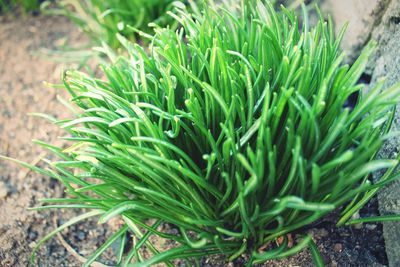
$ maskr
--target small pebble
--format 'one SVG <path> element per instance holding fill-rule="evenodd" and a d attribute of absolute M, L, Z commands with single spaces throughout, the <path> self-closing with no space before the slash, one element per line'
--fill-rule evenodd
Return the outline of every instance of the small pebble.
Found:
<path fill-rule="evenodd" d="M 31 242 L 30 241 L 29 246 L 31 249 L 35 248 L 37 244 L 35 243 L 37 242 Z"/>
<path fill-rule="evenodd" d="M 359 224 L 354 224 L 353 227 L 354 228 L 359 230 L 363 228 L 363 224 L 361 223 L 357 223 Z"/>
<path fill-rule="evenodd" d="M 29 235 L 29 239 L 31 240 L 35 240 L 37 237 L 38 236 L 36 231 L 30 231 L 28 237 Z"/>
<path fill-rule="evenodd" d="M 313 229 L 312 234 L 314 238 L 320 240 L 318 239 L 323 239 L 323 238 L 328 236 L 329 234 L 329 232 L 325 229 Z"/>
<path fill-rule="evenodd" d="M 373 231 L 374 230 L 377 228 L 377 225 L 373 224 L 366 224 L 365 227 L 366 228 L 369 230 Z"/>
<path fill-rule="evenodd" d="M 353 228 L 358 229 L 358 230 L 363 228 L 363 227 L 362 223 L 357 223 L 359 224 L 355 224 L 354 223 Z M 353 214 L 351 218 L 354 219 L 359 219 L 360 217 L 358 210 L 357 212 Z"/>
<path fill-rule="evenodd" d="M 79 231 L 77 235 L 78 239 L 82 241 L 84 240 L 86 236 L 84 232 L 83 231 Z"/>
<path fill-rule="evenodd" d="M 80 250 L 79 253 L 86 256 L 86 255 L 90 255 L 90 251 L 86 250 Z"/>
<path fill-rule="evenodd" d="M 9 192 L 7 187 L 5 183 L 1 181 L 0 182 L 0 199 L 1 199 L 5 198 L 8 194 Z"/>
<path fill-rule="evenodd" d="M 334 246 L 334 250 L 337 252 L 342 252 L 343 248 L 343 245 L 340 243 L 336 243 Z"/>

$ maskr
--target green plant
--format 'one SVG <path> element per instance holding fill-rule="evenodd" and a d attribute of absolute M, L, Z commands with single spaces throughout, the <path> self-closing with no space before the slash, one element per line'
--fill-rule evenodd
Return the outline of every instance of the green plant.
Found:
<path fill-rule="evenodd" d="M 0 12 L 4 12 L 5 13 L 16 7 L 21 7 L 24 12 L 28 12 L 35 11 L 39 10 L 40 2 L 42 1 L 36 0 L 0 0 Z"/>
<path fill-rule="evenodd" d="M 61 0 L 56 2 L 57 6 L 48 8 L 47 4 L 43 5 L 43 9 L 47 11 L 47 13 L 67 16 L 69 18 L 86 33 L 98 44 L 105 42 L 110 46 L 114 48 L 119 47 L 120 44 L 116 38 L 117 33 L 122 34 L 131 40 L 135 40 L 135 33 L 136 29 L 149 33 L 154 33 L 150 24 L 156 24 L 162 26 L 166 26 L 173 23 L 170 17 L 166 15 L 167 11 L 172 9 L 175 4 L 183 3 L 182 1 L 166 0 L 136 0 L 132 1 L 120 0 L 110 0 L 106 1 L 102 0 Z"/>
<path fill-rule="evenodd" d="M 98 222 L 103 223 L 119 215 L 125 224 L 87 260 L 84 266 L 88 266 L 117 239 L 122 239 L 116 264 L 127 267 L 135 257 L 135 266 L 146 266 L 159 262 L 169 265 L 176 259 L 191 259 L 213 254 L 224 254 L 231 260 L 249 252 L 249 265 L 294 254 L 308 245 L 319 266 L 322 261 L 310 237 L 306 236 L 290 249 L 285 234 L 297 231 L 347 203 L 339 224 L 348 223 L 348 218 L 368 200 L 381 187 L 399 177 L 395 170 L 399 160 L 374 159 L 376 154 L 387 136 L 396 104 L 400 97 L 400 87 L 396 86 L 382 91 L 383 81 L 366 93 L 363 85 L 356 85 L 374 45 L 370 43 L 352 67 L 342 64 L 343 55 L 338 52 L 344 29 L 335 40 L 331 22 L 321 19 L 316 26 L 310 29 L 305 11 L 302 26 L 294 13 L 284 8 L 278 14 L 269 1 L 241 1 L 241 7 L 233 11 L 210 4 L 200 12 L 194 7 L 194 15 L 179 9 L 170 14 L 183 26 L 179 30 L 157 29 L 155 36 L 143 35 L 151 38 L 151 46 L 148 51 L 118 35 L 118 39 L 126 48 L 128 56 L 118 56 L 107 50 L 113 64 L 103 66 L 107 82 L 76 71 L 66 71 L 63 86 L 70 92 L 76 116 L 68 120 L 49 119 L 70 133 L 66 138 L 74 144 L 66 149 L 35 141 L 59 156 L 59 161 L 46 160 L 48 168 L 44 169 L 13 160 L 40 173 L 56 178 L 65 184 L 68 198 L 42 200 L 50 205 L 35 209 L 64 208 L 85 208 L 91 210 L 57 228 L 39 242 L 38 246 L 68 226 L 87 218 L 101 216 Z M 152 235 L 176 241 L 178 247 L 165 251 L 158 251 L 149 240 Z M 128 232 L 136 236 L 138 242 L 124 255 L 124 241 Z M 180 231 L 178 235 L 160 232 L 158 226 L 166 222 Z M 381 179 L 373 185 L 367 177 L 376 170 L 387 170 Z M 346 101 L 355 92 L 360 93 L 355 107 L 346 107 Z M 145 261 L 140 252 L 144 246 L 154 255 Z M 285 240 L 279 245 L 272 244 L 279 236 Z"/>

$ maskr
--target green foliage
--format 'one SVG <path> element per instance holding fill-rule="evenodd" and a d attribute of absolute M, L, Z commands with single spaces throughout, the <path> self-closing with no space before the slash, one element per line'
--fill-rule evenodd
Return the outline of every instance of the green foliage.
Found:
<path fill-rule="evenodd" d="M 174 5 L 182 1 L 166 0 L 136 0 L 132 1 L 120 0 L 61 0 L 56 2 L 56 7 L 47 8 L 44 4 L 44 9 L 47 13 L 67 16 L 79 27 L 91 37 L 98 45 L 105 41 L 110 47 L 117 48 L 120 44 L 116 38 L 117 33 L 122 34 L 131 40 L 135 40 L 135 28 L 148 33 L 153 33 L 152 28 L 148 26 L 151 23 L 161 26 L 166 26 L 172 24 L 173 20 L 165 13 L 172 9 Z"/>
<path fill-rule="evenodd" d="M 17 7 L 21 7 L 24 12 L 38 11 L 40 5 L 40 1 L 38 0 L 0 0 L 0 12 L 6 13 Z"/>
<path fill-rule="evenodd" d="M 70 134 L 66 137 L 73 145 L 65 149 L 37 141 L 41 145 L 58 155 L 59 161 L 46 160 L 49 168 L 43 169 L 14 160 L 43 174 L 56 178 L 65 184 L 68 198 L 43 200 L 51 205 L 37 208 L 86 208 L 90 210 L 50 233 L 39 245 L 66 227 L 83 219 L 100 215 L 99 224 L 121 215 L 125 225 L 89 258 L 86 267 L 117 239 L 123 240 L 129 231 L 138 241 L 127 254 L 118 254 L 116 265 L 127 266 L 133 259 L 137 266 L 147 266 L 159 262 L 171 263 L 173 259 L 190 259 L 212 254 L 225 254 L 231 261 L 245 253 L 250 253 L 249 265 L 292 255 L 309 245 L 319 267 L 323 262 L 311 238 L 306 236 L 290 249 L 286 238 L 279 247 L 271 245 L 264 251 L 258 250 L 266 244 L 312 223 L 346 203 L 351 203 L 342 213 L 344 222 L 382 186 L 398 176 L 394 171 L 398 160 L 374 159 L 389 130 L 395 106 L 400 97 L 400 88 L 396 86 L 382 91 L 382 81 L 366 93 L 363 85 L 356 84 L 375 45 L 369 44 L 353 66 L 342 65 L 343 55 L 338 52 L 343 30 L 335 40 L 331 23 L 321 19 L 315 27 L 309 28 L 305 11 L 302 26 L 293 12 L 284 9 L 277 14 L 270 2 L 244 1 L 234 12 L 211 4 L 201 12 L 194 7 L 194 15 L 179 9 L 170 14 L 183 26 L 177 30 L 157 29 L 148 51 L 118 35 L 120 41 L 126 49 L 128 56 L 117 56 L 104 48 L 114 63 L 103 67 L 107 80 L 98 79 L 77 71 L 66 71 L 63 85 L 71 93 L 75 116 L 67 120 L 50 119 Z M 164 252 L 158 251 L 148 239 L 153 235 L 175 241 L 179 246 Z M 388 170 L 377 184 L 371 184 L 367 177 L 376 170 Z M 161 232 L 157 226 L 166 222 L 180 231 L 178 235 Z M 360 93 L 355 107 L 347 107 L 346 100 L 356 92 Z M 140 251 L 145 247 L 154 254 L 153 258 L 144 261 Z"/>

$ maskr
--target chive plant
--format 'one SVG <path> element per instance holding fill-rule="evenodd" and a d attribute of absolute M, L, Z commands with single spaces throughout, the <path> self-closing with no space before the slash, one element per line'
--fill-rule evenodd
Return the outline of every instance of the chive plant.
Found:
<path fill-rule="evenodd" d="M 232 261 L 244 254 L 249 255 L 248 265 L 289 256 L 308 246 L 319 263 L 320 259 L 310 236 L 305 236 L 292 247 L 288 246 L 287 234 L 297 232 L 334 210 L 343 207 L 339 224 L 348 223 L 350 217 L 375 194 L 376 190 L 399 176 L 395 171 L 398 161 L 393 159 L 376 159 L 375 155 L 388 135 L 395 105 L 400 97 L 399 85 L 382 91 L 383 80 L 367 92 L 357 82 L 374 47 L 373 43 L 368 44 L 357 61 L 351 67 L 342 64 L 343 56 L 338 49 L 344 30 L 335 39 L 332 23 L 321 18 L 315 27 L 309 27 L 305 7 L 301 26 L 295 13 L 284 8 L 278 13 L 269 1 L 242 1 L 236 11 L 210 3 L 201 10 L 193 6 L 193 15 L 179 9 L 169 14 L 182 26 L 177 30 L 157 28 L 154 36 L 141 32 L 142 37 L 149 38 L 151 45 L 148 51 L 119 35 L 118 39 L 127 50 L 127 54 L 118 56 L 108 52 L 114 63 L 102 66 L 106 79 L 98 79 L 77 71 L 65 72 L 63 87 L 69 91 L 76 110 L 73 119 L 52 121 L 66 130 L 72 146 L 65 149 L 39 141 L 35 142 L 58 155 L 59 161 L 46 160 L 49 168 L 41 168 L 13 160 L 40 173 L 56 178 L 66 185 L 67 198 L 42 200 L 49 205 L 35 209 L 62 208 L 84 208 L 87 212 L 69 221 L 44 237 L 38 246 L 67 227 L 84 219 L 99 216 L 99 224 L 118 216 L 124 225 L 93 253 L 84 266 L 88 266 L 118 239 L 122 239 L 115 263 L 119 266 L 148 266 L 162 261 L 170 267 L 175 259 L 190 260 L 213 254 L 222 254 Z M 150 241 L 151 235 L 175 241 L 176 247 L 166 251 L 159 250 Z M 171 224 L 180 234 L 164 233 L 158 226 L 163 223 Z M 360 93 L 355 107 L 346 106 L 347 98 L 355 92 Z M 386 172 L 374 185 L 368 175 L 377 170 Z M 128 232 L 138 240 L 132 248 L 124 247 Z M 143 247 L 152 253 L 152 257 L 145 259 L 141 253 Z M 277 246 L 274 242 L 277 238 L 284 239 Z"/>
<path fill-rule="evenodd" d="M 174 4 L 182 3 L 182 1 L 166 0 L 135 0 L 131 1 L 121 0 L 111 0 L 107 1 L 101 0 L 61 0 L 56 2 L 56 7 L 49 6 L 49 1 L 44 5 L 44 9 L 50 14 L 63 15 L 69 18 L 80 28 L 86 33 L 98 44 L 105 42 L 113 48 L 117 48 L 120 44 L 116 38 L 116 34 L 119 33 L 134 41 L 135 39 L 135 28 L 148 33 L 152 33 L 152 26 L 158 25 L 165 26 L 173 23 L 173 20 L 165 14 L 168 10 L 172 10 Z"/>

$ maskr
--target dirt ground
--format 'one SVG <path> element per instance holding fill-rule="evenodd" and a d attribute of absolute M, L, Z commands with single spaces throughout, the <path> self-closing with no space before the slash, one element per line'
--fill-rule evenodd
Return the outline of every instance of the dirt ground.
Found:
<path fill-rule="evenodd" d="M 41 112 L 51 114 L 57 117 L 65 117 L 65 109 L 56 99 L 58 94 L 65 96 L 64 92 L 58 92 L 54 89 L 44 86 L 43 81 L 58 83 L 63 69 L 76 66 L 52 62 L 42 56 L 34 56 L 40 48 L 55 49 L 66 40 L 72 45 L 80 45 L 87 41 L 82 34 L 69 22 L 65 18 L 34 16 L 9 18 L 0 17 L 0 154 L 15 158 L 35 164 L 41 164 L 39 159 L 47 157 L 45 151 L 31 142 L 32 138 L 54 143 L 61 143 L 56 137 L 64 135 L 61 131 L 46 121 L 37 117 L 27 116 L 31 112 Z M 54 228 L 55 223 L 59 224 L 74 214 L 70 211 L 66 212 L 39 212 L 27 211 L 28 207 L 38 205 L 38 199 L 63 196 L 63 190 L 57 181 L 30 172 L 10 162 L 0 161 L 0 266 L 28 266 L 30 254 L 36 242 Z M 50 240 L 39 253 L 36 266 L 79 266 L 78 261 L 68 253 L 64 247 L 55 240 Z M 104 236 L 104 230 L 92 231 L 81 231 L 79 225 L 73 228 L 75 233 L 66 237 L 69 242 L 77 244 L 83 255 L 92 251 L 105 239 L 94 237 L 98 235 Z"/>
<path fill-rule="evenodd" d="M 65 95 L 43 85 L 43 81 L 59 83 L 62 69 L 75 66 L 52 62 L 40 56 L 34 55 L 41 48 L 55 49 L 66 40 L 72 45 L 79 45 L 86 41 L 85 37 L 65 19 L 56 17 L 29 16 L 10 18 L 0 17 L 0 154 L 12 157 L 35 164 L 41 165 L 40 159 L 47 156 L 40 147 L 32 144 L 31 139 L 37 139 L 61 144 L 57 137 L 64 133 L 43 119 L 27 116 L 28 112 L 43 112 L 58 117 L 66 116 L 64 107 L 56 101 L 57 94 Z M 37 212 L 27 211 L 28 207 L 39 205 L 38 199 L 63 196 L 63 188 L 58 182 L 26 170 L 10 162 L 0 161 L 0 266 L 28 266 L 30 254 L 36 242 L 52 230 L 56 224 L 61 224 L 76 213 L 72 211 Z M 386 266 L 387 264 L 381 225 L 369 224 L 356 228 L 335 229 L 333 216 L 326 218 L 311 228 L 303 231 L 312 234 L 322 252 L 324 259 L 328 266 Z M 68 232 L 63 232 L 63 239 L 85 258 L 104 242 L 109 232 L 93 220 L 70 228 Z M 70 249 L 58 239 L 52 239 L 45 244 L 38 254 L 35 266 L 80 266 L 79 260 L 70 253 Z M 312 266 L 310 254 L 306 250 L 296 256 L 282 261 L 269 262 L 264 266 Z M 217 258 L 207 258 L 202 261 L 204 266 L 226 266 L 226 262 Z M 376 201 L 363 211 L 367 215 L 373 215 L 377 213 Z M 101 259 L 104 264 L 111 264 L 109 252 Z M 229 265 L 240 266 L 244 263 L 239 261 Z"/>

